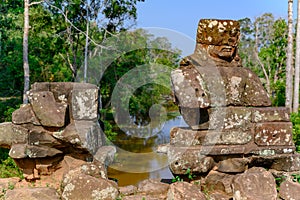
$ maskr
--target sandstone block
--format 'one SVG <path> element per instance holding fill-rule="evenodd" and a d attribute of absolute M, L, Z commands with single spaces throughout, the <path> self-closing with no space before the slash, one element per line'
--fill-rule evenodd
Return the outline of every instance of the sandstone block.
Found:
<path fill-rule="evenodd" d="M 170 147 L 168 153 L 169 166 L 172 173 L 177 174 L 185 174 L 188 169 L 190 169 L 192 173 L 205 173 L 212 169 L 215 164 L 214 159 L 201 154 L 201 152 L 194 149 L 182 148 Z"/>
<path fill-rule="evenodd" d="M 263 168 L 259 168 L 256 167 L 248 169 L 245 173 L 241 174 L 235 176 L 237 177 L 234 178 L 232 186 L 233 190 L 233 198 L 236 199 L 260 199 L 277 200 L 277 193 L 275 180 L 271 173 L 267 171 Z"/>
<path fill-rule="evenodd" d="M 27 143 L 28 133 L 25 128 L 19 127 L 14 125 L 10 122 L 5 122 L 0 124 L 0 146 L 3 148 L 11 148 L 12 145 L 18 143 Z"/>
<path fill-rule="evenodd" d="M 33 145 L 41 145 L 51 147 L 56 147 L 63 146 L 60 141 L 59 141 L 55 138 L 52 136 L 52 132 L 46 130 L 41 126 L 33 126 L 32 128 L 28 129 L 28 144 Z"/>
<path fill-rule="evenodd" d="M 32 109 L 32 106 L 29 104 L 22 104 L 19 109 L 15 110 L 12 114 L 12 122 L 15 124 L 22 124 L 31 123 L 37 125 L 41 125 L 39 121 L 36 117 Z"/>
<path fill-rule="evenodd" d="M 77 120 L 93 120 L 97 119 L 98 115 L 98 88 L 94 85 L 90 84 L 91 88 L 84 88 L 84 89 L 75 86 L 72 91 L 71 98 L 71 107 L 72 119 Z"/>
<path fill-rule="evenodd" d="M 103 146 L 99 148 L 94 156 L 94 159 L 98 160 L 101 164 L 102 163 L 107 166 L 111 164 L 112 163 L 113 163 L 115 157 L 116 151 L 116 147 L 114 146 Z"/>
<path fill-rule="evenodd" d="M 46 146 L 39 146 L 23 144 L 13 144 L 11 148 L 9 153 L 9 157 L 10 156 L 15 159 L 28 158 L 26 157 L 32 158 L 36 158 L 51 157 L 57 155 L 64 153 L 63 152 L 57 149 L 48 147 Z"/>
<path fill-rule="evenodd" d="M 260 123 L 256 124 L 255 129 L 254 139 L 256 144 L 260 146 L 270 146 L 275 145 L 284 146 L 293 145 L 292 134 L 292 123 L 290 122 L 267 122 L 263 123 Z"/>
<path fill-rule="evenodd" d="M 8 200 L 17 200 L 15 199 L 22 200 L 42 200 L 40 199 L 47 200 L 59 200 L 60 198 L 55 189 L 54 188 L 44 187 L 46 188 L 40 187 L 36 187 L 32 188 L 28 187 L 29 188 L 18 188 L 13 190 L 9 190 L 6 192 L 5 199 Z"/>
<path fill-rule="evenodd" d="M 293 172 L 294 171 L 300 171 L 300 154 L 296 153 L 297 154 L 280 155 L 276 156 L 273 160 L 273 162 L 270 168 L 279 171 Z"/>
<path fill-rule="evenodd" d="M 202 200 L 206 200 L 206 198 L 204 194 L 199 190 L 197 186 L 187 182 L 176 182 L 172 184 L 171 184 L 169 189 L 168 191 L 168 195 L 167 200 L 180 200 L 193 199 Z"/>
<path fill-rule="evenodd" d="M 261 108 L 252 108 L 252 122 L 256 123 L 267 122 L 289 122 L 290 120 L 290 112 L 288 108 L 284 107 L 265 107 Z"/>
<path fill-rule="evenodd" d="M 220 161 L 217 165 L 217 169 L 219 172 L 230 173 L 240 173 L 245 171 L 248 167 L 249 159 L 243 158 L 231 158 Z"/>
<path fill-rule="evenodd" d="M 300 200 L 299 192 L 300 190 L 300 184 L 298 182 L 294 182 L 287 180 L 283 182 L 280 185 L 279 191 L 279 195 L 282 199 L 287 200 Z"/>
<path fill-rule="evenodd" d="M 100 126 L 97 121 L 76 120 L 70 124 L 62 131 L 53 133 L 53 136 L 58 139 L 63 140 L 63 141 L 71 144 L 79 150 L 83 151 L 87 151 L 91 154 L 94 155 L 102 145 L 103 143 L 103 134 L 101 129 Z"/>
<path fill-rule="evenodd" d="M 226 130 L 222 131 L 212 130 L 194 130 L 187 128 L 185 128 L 175 127 L 171 129 L 170 134 L 170 144 L 176 146 L 184 146 L 207 145 L 219 145 L 226 144 L 230 145 L 241 144 L 246 144 L 250 142 L 253 138 L 251 130 L 246 131 L 234 130 Z"/>
<path fill-rule="evenodd" d="M 48 127 L 62 127 L 65 125 L 65 121 L 67 104 L 65 103 L 57 103 L 54 98 L 53 93 L 48 91 L 42 91 L 40 92 L 30 92 L 29 95 L 30 105 L 31 103 L 34 112 L 36 116 L 39 120 L 42 125 Z"/>
<path fill-rule="evenodd" d="M 138 185 L 138 192 L 139 194 L 148 195 L 155 195 L 156 199 L 157 198 L 165 199 L 166 198 L 169 187 L 169 185 L 165 183 L 163 183 L 158 180 L 154 179 L 148 179 L 141 181 Z"/>
<path fill-rule="evenodd" d="M 207 176 L 206 175 L 204 186 L 205 189 L 208 190 L 208 193 L 212 193 L 217 191 L 222 192 L 228 195 L 231 195 L 231 197 L 233 193 L 232 188 L 231 186 L 233 181 L 234 175 L 223 173 L 217 171 L 211 170 Z"/>
<path fill-rule="evenodd" d="M 133 185 L 129 185 L 127 186 L 119 187 L 119 191 L 121 195 L 132 195 L 136 193 L 137 193 L 137 187 Z"/>
<path fill-rule="evenodd" d="M 63 187 L 62 199 L 66 200 L 69 199 L 89 199 L 94 200 L 98 199 L 105 200 L 110 200 L 115 199 L 117 198 L 119 194 L 117 186 L 113 183 L 111 181 L 100 178 L 97 178 L 84 174 L 81 173 L 69 180 L 67 182 L 64 188 Z"/>

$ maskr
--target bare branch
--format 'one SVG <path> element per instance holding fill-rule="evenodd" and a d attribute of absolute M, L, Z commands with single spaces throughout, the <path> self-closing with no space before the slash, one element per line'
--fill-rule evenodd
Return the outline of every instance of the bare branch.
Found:
<path fill-rule="evenodd" d="M 30 6 L 40 4 L 45 2 L 43 0 L 38 2 L 33 2 L 28 5 Z"/>
<path fill-rule="evenodd" d="M 45 1 L 49 6 L 54 8 L 60 11 L 61 13 L 65 18 L 65 19 L 74 29 L 78 31 L 84 35 L 85 35 L 85 37 L 89 38 L 89 39 L 95 46 L 105 49 L 110 50 L 111 48 L 112 47 L 107 47 L 97 43 L 98 42 L 96 42 L 83 31 L 78 28 L 68 19 L 66 14 L 59 8 L 58 7 L 53 5 L 46 0 Z"/>

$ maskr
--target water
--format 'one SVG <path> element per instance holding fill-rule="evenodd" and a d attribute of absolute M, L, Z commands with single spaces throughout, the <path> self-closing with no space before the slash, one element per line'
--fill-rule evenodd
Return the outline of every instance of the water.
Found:
<path fill-rule="evenodd" d="M 157 125 L 157 127 L 151 130 L 155 131 L 155 134 L 148 134 L 155 136 L 149 137 L 144 137 L 144 132 L 142 137 L 135 137 L 121 132 L 116 139 L 114 143 L 117 148 L 117 154 L 116 159 L 114 163 L 108 167 L 108 174 L 109 178 L 113 178 L 118 180 L 119 186 L 133 185 L 137 185 L 141 181 L 145 179 L 151 178 L 166 179 L 172 179 L 173 177 L 169 169 L 167 155 L 165 154 L 160 154 L 155 152 L 158 145 L 163 144 L 169 143 L 170 138 L 169 134 L 172 127 L 179 126 L 183 127 L 187 126 L 181 116 L 177 116 L 164 122 L 164 123 Z M 133 135 L 137 136 L 137 132 Z M 159 131 L 156 130 L 159 126 Z"/>

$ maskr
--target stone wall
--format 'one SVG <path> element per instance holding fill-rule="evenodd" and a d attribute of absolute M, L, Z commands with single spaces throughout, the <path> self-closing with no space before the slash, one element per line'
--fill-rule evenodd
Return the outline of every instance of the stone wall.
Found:
<path fill-rule="evenodd" d="M 31 180 L 38 179 L 42 175 L 49 175 L 60 168 L 65 156 L 70 156 L 77 159 L 85 161 L 92 161 L 97 159 L 105 161 L 101 152 L 115 151 L 113 148 L 109 150 L 102 148 L 105 141 L 104 135 L 98 121 L 98 89 L 95 85 L 84 83 L 67 83 L 63 82 L 51 83 L 46 82 L 44 83 L 36 83 L 32 85 L 31 89 L 28 93 L 29 100 L 29 104 L 23 105 L 12 114 L 12 122 L 0 124 L 0 146 L 11 149 L 9 154 L 23 171 L 26 179 Z"/>

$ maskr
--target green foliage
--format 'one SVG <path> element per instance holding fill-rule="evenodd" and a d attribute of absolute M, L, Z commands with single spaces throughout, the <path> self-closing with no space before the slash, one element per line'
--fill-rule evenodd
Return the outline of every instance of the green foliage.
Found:
<path fill-rule="evenodd" d="M 281 81 L 275 81 L 277 82 L 273 84 L 272 87 L 274 89 L 271 97 L 273 107 L 274 106 L 285 106 L 285 82 Z"/>
<path fill-rule="evenodd" d="M 111 122 L 106 120 L 103 120 L 104 126 L 104 132 L 106 136 L 108 141 L 105 142 L 115 141 L 113 140 L 115 140 L 118 133 L 113 131 L 113 126 Z"/>
<path fill-rule="evenodd" d="M 1 117 L 0 118 L 0 122 L 11 121 L 11 116 L 13 111 L 19 108 L 19 106 L 21 103 L 21 97 L 15 97 L 17 98 L 11 97 L 13 98 L 3 98 L 3 100 L 0 100 L 0 113 L 2 113 Z"/>
<path fill-rule="evenodd" d="M 181 177 L 177 175 L 177 176 L 172 179 L 173 184 L 175 182 L 182 182 L 184 179 L 185 178 L 189 181 L 191 181 L 196 177 L 192 172 L 190 168 L 188 168 L 185 173 L 184 176 L 184 178 Z"/>
<path fill-rule="evenodd" d="M 239 51 L 243 62 L 243 66 L 248 67 L 258 75 L 272 99 L 273 106 L 283 106 L 285 101 L 285 72 L 286 58 L 287 36 L 287 22 L 282 18 L 277 19 L 270 13 L 266 13 L 252 21 L 248 18 L 239 20 L 241 27 L 241 37 Z"/>
<path fill-rule="evenodd" d="M 299 152 L 300 152 L 300 112 L 296 113 L 292 113 L 291 116 L 291 121 L 293 124 L 293 139 L 295 143 L 296 147 L 296 151 Z"/>
<path fill-rule="evenodd" d="M 183 182 L 183 179 L 179 176 L 177 176 L 172 179 L 172 183 L 177 182 Z"/>
<path fill-rule="evenodd" d="M 300 174 L 292 174 L 293 180 L 295 182 L 296 182 L 300 183 Z"/>
<path fill-rule="evenodd" d="M 18 167 L 12 158 L 8 156 L 8 154 L 9 150 L 0 148 L 0 178 L 18 177 L 23 178 L 23 174 L 21 170 Z"/>

